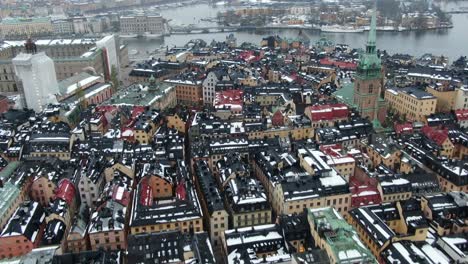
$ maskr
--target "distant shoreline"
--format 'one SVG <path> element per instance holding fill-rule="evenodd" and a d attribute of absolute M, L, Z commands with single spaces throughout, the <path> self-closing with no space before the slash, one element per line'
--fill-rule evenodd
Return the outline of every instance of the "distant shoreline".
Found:
<path fill-rule="evenodd" d="M 255 26 L 244 26 L 222 27 L 209 27 L 209 29 L 203 28 L 204 27 L 199 28 L 195 27 L 193 28 L 189 28 L 185 31 L 184 29 L 174 30 L 166 35 L 194 34 L 202 34 L 221 33 L 225 32 L 226 33 L 240 31 L 238 32 L 256 30 L 260 31 L 265 30 L 296 30 L 317 31 L 323 33 L 354 33 L 352 34 L 360 33 L 364 33 L 368 31 L 368 27 L 363 27 L 352 29 L 345 27 L 338 27 L 334 28 L 332 27 L 325 29 L 319 27 L 298 25 L 276 25 L 272 26 L 263 26 L 259 27 Z M 444 26 L 425 28 L 396 28 L 392 27 L 382 28 L 383 27 L 377 28 L 377 32 L 419 32 L 439 30 L 443 30 L 453 28 L 453 25 Z"/>

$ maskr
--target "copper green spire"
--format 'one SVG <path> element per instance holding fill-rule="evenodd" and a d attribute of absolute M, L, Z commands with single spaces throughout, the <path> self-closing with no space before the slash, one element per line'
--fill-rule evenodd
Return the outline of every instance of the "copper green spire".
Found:
<path fill-rule="evenodd" d="M 365 78 L 380 78 L 381 65 L 381 61 L 377 54 L 376 43 L 376 5 L 374 5 L 371 21 L 370 29 L 368 35 L 368 39 L 366 45 L 366 50 L 361 54 L 360 59 L 358 66 L 357 73 L 358 77 Z"/>
<path fill-rule="evenodd" d="M 368 39 L 366 47 L 366 53 L 372 54 L 376 52 L 376 8 L 376 4 L 374 4 L 374 8 L 373 8 L 371 21 L 370 28 L 368 36 Z"/>
<path fill-rule="evenodd" d="M 151 90 L 152 91 L 157 89 L 156 80 L 156 79 L 153 74 L 152 74 L 149 79 L 149 88 L 148 86 L 149 90 Z"/>
<path fill-rule="evenodd" d="M 367 58 L 369 61 L 373 61 L 375 67 L 377 72 L 372 73 L 379 75 L 381 64 L 380 60 L 378 57 L 376 50 L 376 15 L 377 11 L 376 2 L 374 2 L 374 7 L 372 13 L 370 28 L 368 36 L 368 40 L 366 46 L 366 53 L 368 54 Z M 379 133 L 383 131 L 383 128 L 379 119 L 378 120 L 379 106 L 379 99 L 375 100 L 374 113 L 374 118 L 372 122 L 374 130 Z M 380 98 L 380 95 L 377 96 Z"/>

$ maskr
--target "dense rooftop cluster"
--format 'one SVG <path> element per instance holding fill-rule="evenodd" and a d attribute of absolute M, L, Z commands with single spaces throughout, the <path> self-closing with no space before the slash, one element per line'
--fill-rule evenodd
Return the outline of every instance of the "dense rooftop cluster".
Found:
<path fill-rule="evenodd" d="M 365 53 L 323 40 L 315 45 L 273 36 L 264 39 L 259 47 L 247 44 L 237 46 L 231 34 L 225 42 L 214 42 L 209 45 L 200 40 L 169 50 L 164 59 L 153 59 L 137 64 L 129 74 L 135 83 L 85 103 L 75 104 L 73 119 L 65 102 L 46 106 L 44 112 L 11 109 L 3 114 L 0 124 L 0 246 L 0 259 L 37 259 L 47 255 L 56 263 L 152 263 L 155 259 L 163 263 L 467 263 L 468 150 L 467 119 L 468 63 L 462 57 L 450 66 L 445 59 L 427 55 L 418 60 L 409 55 L 378 53 L 371 35 Z M 91 76 L 83 74 L 61 83 L 64 89 Z M 369 112 L 361 98 L 363 94 L 376 102 Z M 383 61 L 385 73 L 369 62 Z"/>

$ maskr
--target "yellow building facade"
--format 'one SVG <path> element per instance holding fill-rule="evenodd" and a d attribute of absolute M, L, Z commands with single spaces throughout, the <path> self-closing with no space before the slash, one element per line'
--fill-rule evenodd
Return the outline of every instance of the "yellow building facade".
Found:
<path fill-rule="evenodd" d="M 412 121 L 417 121 L 424 122 L 426 116 L 435 113 L 437 104 L 437 98 L 430 94 L 426 92 L 413 88 L 407 89 L 408 88 L 401 89 L 397 89 L 394 88 L 385 90 L 385 99 L 388 103 L 390 108 L 392 109 L 401 116 L 405 116 L 407 120 Z"/>

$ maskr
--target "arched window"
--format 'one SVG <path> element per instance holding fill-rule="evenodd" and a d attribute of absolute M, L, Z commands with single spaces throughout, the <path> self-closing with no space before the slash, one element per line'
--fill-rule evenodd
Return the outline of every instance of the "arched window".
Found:
<path fill-rule="evenodd" d="M 374 89 L 373 85 L 374 84 L 369 84 L 369 93 L 373 93 L 373 87 Z"/>

